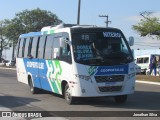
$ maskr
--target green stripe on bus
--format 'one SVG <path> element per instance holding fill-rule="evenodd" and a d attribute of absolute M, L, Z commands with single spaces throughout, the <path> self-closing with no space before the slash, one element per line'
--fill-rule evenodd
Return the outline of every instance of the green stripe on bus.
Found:
<path fill-rule="evenodd" d="M 56 83 L 54 79 L 52 79 L 51 82 L 53 88 L 55 93 L 59 94 L 59 93 Z"/>
<path fill-rule="evenodd" d="M 61 82 L 59 78 L 59 77 L 62 73 L 62 69 L 59 61 L 55 60 L 54 63 L 55 61 L 56 69 L 59 69 L 59 72 L 56 73 L 56 78 L 58 81 L 57 80 L 58 86 L 60 89 L 61 91 Z"/>
<path fill-rule="evenodd" d="M 50 30 L 50 34 L 52 34 L 56 32 L 54 30 Z"/>
<path fill-rule="evenodd" d="M 52 75 L 54 72 L 54 66 L 52 60 L 48 60 L 48 63 L 49 67 L 53 68 L 52 69 Z"/>
<path fill-rule="evenodd" d="M 48 31 L 44 31 L 43 34 L 48 34 Z"/>

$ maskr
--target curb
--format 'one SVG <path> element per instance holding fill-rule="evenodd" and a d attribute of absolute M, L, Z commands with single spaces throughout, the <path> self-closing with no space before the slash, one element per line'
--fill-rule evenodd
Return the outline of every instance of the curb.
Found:
<path fill-rule="evenodd" d="M 150 82 L 146 81 L 136 80 L 137 83 L 142 83 L 155 85 L 160 85 L 160 82 Z"/>
<path fill-rule="evenodd" d="M 160 85 L 160 82 L 150 82 L 146 81 L 136 80 L 136 83 L 142 83 L 155 85 Z M 0 69 L 5 69 L 16 70 L 16 68 L 10 68 L 0 67 Z"/>
<path fill-rule="evenodd" d="M 0 69 L 7 69 L 12 70 L 16 70 L 16 68 L 12 68 L 0 67 Z"/>

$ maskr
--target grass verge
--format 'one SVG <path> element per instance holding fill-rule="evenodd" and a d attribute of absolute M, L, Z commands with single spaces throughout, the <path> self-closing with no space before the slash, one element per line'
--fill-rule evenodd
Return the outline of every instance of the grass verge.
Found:
<path fill-rule="evenodd" d="M 156 76 L 144 75 L 136 75 L 136 80 L 140 80 L 154 82 L 160 82 L 160 76 Z"/>

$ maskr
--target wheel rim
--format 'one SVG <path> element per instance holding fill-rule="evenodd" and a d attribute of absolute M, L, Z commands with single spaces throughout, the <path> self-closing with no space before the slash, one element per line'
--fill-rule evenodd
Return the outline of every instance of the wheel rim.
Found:
<path fill-rule="evenodd" d="M 71 99 L 71 93 L 70 88 L 67 88 L 66 93 L 66 99 L 69 103 Z"/>

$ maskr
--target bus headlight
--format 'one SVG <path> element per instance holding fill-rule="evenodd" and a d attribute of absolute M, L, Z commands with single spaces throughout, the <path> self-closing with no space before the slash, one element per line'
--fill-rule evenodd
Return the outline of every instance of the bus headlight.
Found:
<path fill-rule="evenodd" d="M 91 77 L 89 76 L 76 74 L 75 76 L 78 78 L 88 81 L 91 80 Z"/>
<path fill-rule="evenodd" d="M 135 77 L 136 74 L 134 73 L 130 73 L 132 74 L 128 74 L 127 78 L 130 79 L 134 77 Z"/>

